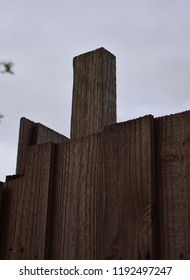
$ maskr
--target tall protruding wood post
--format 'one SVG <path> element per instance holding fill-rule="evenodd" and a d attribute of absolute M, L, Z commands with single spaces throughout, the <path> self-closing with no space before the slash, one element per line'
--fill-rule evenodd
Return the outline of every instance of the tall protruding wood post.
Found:
<path fill-rule="evenodd" d="M 90 135 L 103 130 L 105 125 L 116 123 L 116 60 L 115 56 L 103 48 L 101 48 L 78 56 L 73 59 L 74 75 L 73 93 L 71 127 L 71 139 Z"/>

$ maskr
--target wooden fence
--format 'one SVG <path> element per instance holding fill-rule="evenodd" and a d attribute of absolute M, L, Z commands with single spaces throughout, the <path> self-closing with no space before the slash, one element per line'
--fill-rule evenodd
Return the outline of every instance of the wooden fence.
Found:
<path fill-rule="evenodd" d="M 116 123 L 116 85 L 115 56 L 102 48 L 74 58 L 74 75 L 73 98 L 71 126 L 71 135 L 70 139 L 38 123 L 22 118 L 20 126 L 16 175 L 6 177 L 6 183 L 0 183 L 0 259 L 190 259 L 190 111 L 163 117 L 155 118 L 150 115 L 121 123 Z"/>

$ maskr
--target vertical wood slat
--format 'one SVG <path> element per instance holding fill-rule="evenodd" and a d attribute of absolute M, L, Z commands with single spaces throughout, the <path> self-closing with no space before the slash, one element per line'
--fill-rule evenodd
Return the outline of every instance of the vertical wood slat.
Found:
<path fill-rule="evenodd" d="M 69 140 L 69 138 L 43 125 L 39 123 L 36 123 L 35 125 L 34 142 L 35 146 L 37 144 L 48 143 L 46 142 L 60 143 Z"/>
<path fill-rule="evenodd" d="M 18 146 L 17 159 L 16 170 L 16 174 L 24 174 L 25 172 L 25 165 L 26 161 L 27 151 L 28 146 L 32 145 L 33 143 L 34 131 L 35 123 L 25 118 L 21 118 L 20 122 L 19 137 Z"/>
<path fill-rule="evenodd" d="M 11 250 L 8 255 L 8 259 L 45 259 L 46 245 L 46 236 L 48 229 L 47 221 L 49 220 L 48 216 L 49 214 L 48 205 L 50 197 L 51 197 L 52 179 L 53 153 L 53 146 L 53 143 L 43 144 L 30 147 L 27 159 L 26 174 L 16 182 L 14 180 L 7 183 L 14 185 L 15 189 L 11 188 L 13 199 L 16 195 L 16 205 L 12 204 L 12 210 L 16 207 L 18 207 L 16 214 L 12 211 L 12 216 L 9 217 L 11 225 L 12 222 L 13 227 L 8 238 L 7 249 L 11 246 Z M 18 188 L 20 189 L 19 194 L 19 198 L 17 195 Z"/>
<path fill-rule="evenodd" d="M 20 178 L 15 179 L 11 180 L 8 180 L 5 184 L 4 182 L 3 191 L 2 204 L 0 216 L 0 259 L 10 259 L 12 255 L 15 232 L 16 226 L 18 222 L 18 211 L 20 200 L 22 185 L 22 177 Z"/>
<path fill-rule="evenodd" d="M 0 181 L 0 259 L 4 259 L 2 244 L 1 239 L 2 239 L 1 236 L 1 231 L 2 225 L 1 221 L 2 213 L 2 205 L 3 191 L 3 182 Z"/>
<path fill-rule="evenodd" d="M 57 145 L 57 157 L 55 170 L 56 170 L 54 185 L 54 202 L 52 205 L 53 212 L 52 217 L 51 238 L 52 242 L 51 253 L 51 259 L 99 259 L 102 257 L 101 248 L 101 239 L 102 237 L 100 224 L 101 216 L 101 192 L 103 181 L 103 176 L 101 142 L 101 134 L 97 134 L 92 136 L 79 139 Z"/>
<path fill-rule="evenodd" d="M 1 203 L 2 199 L 3 187 L 3 182 L 0 181 L 0 213 L 1 211 Z"/>
<path fill-rule="evenodd" d="M 94 51 L 75 57 L 73 61 L 74 71 L 73 97 L 72 104 L 71 131 L 71 139 L 87 136 L 102 131 L 105 125 L 116 123 L 116 61 L 115 56 L 103 48 L 101 48 Z"/>
<path fill-rule="evenodd" d="M 156 154 L 156 179 L 158 224 L 157 228 L 159 249 L 158 254 L 158 259 L 190 259 L 190 111 L 155 119 L 155 134 L 156 144 L 155 148 Z"/>
<path fill-rule="evenodd" d="M 146 117 L 111 126 L 106 128 L 105 133 L 104 157 L 105 165 L 105 188 L 106 197 L 104 218 L 103 222 L 104 250 L 104 259 L 151 259 L 155 257 L 155 252 L 154 241 L 155 235 L 154 216 L 155 208 L 154 185 L 154 162 L 153 153 L 154 145 L 153 136 L 153 116 L 146 116 Z"/>
<path fill-rule="evenodd" d="M 39 123 L 36 123 L 29 120 L 25 118 L 21 118 L 20 125 L 19 137 L 18 148 L 17 161 L 16 174 L 23 174 L 25 173 L 25 169 L 27 153 L 28 147 L 33 145 L 45 143 L 50 142 L 58 143 L 69 140 L 68 139 L 68 138 L 53 130 Z"/>

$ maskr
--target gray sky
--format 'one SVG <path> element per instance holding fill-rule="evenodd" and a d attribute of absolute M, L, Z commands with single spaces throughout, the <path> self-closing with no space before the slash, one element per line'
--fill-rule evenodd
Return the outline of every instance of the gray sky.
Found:
<path fill-rule="evenodd" d="M 117 57 L 117 108 L 118 122 L 127 120 L 149 114 L 156 116 L 166 115 L 186 110 L 190 108 L 190 7 L 190 0 L 50 0 L 0 0 L 0 60 L 12 60 L 15 64 L 14 69 L 15 75 L 0 75 L 0 95 L 1 99 L 0 112 L 5 115 L 0 125 L 0 180 L 4 181 L 6 175 L 15 174 L 15 169 L 20 118 L 24 116 L 34 121 L 39 122 L 67 136 L 70 132 L 70 122 L 73 72 L 72 67 L 72 60 L 74 56 L 102 47 L 106 48 Z"/>

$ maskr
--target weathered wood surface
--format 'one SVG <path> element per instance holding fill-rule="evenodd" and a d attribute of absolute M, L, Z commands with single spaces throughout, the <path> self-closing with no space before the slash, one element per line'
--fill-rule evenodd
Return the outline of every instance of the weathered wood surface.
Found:
<path fill-rule="evenodd" d="M 190 120 L 190 112 L 185 112 L 180 114 L 154 119 L 151 115 L 134 120 L 105 127 L 103 132 L 86 137 L 67 141 L 57 144 L 48 143 L 29 147 L 27 166 L 25 176 L 18 178 L 11 178 L 4 184 L 1 209 L 0 230 L 0 246 L 1 258 L 10 259 L 151 259 L 190 259 L 189 225 L 190 215 Z"/>
<path fill-rule="evenodd" d="M 1 204 L 2 198 L 3 186 L 3 182 L 0 181 L 0 213 L 1 211 Z"/>
<path fill-rule="evenodd" d="M 103 48 L 101 48 L 94 51 L 75 57 L 73 61 L 74 71 L 73 97 L 72 104 L 71 131 L 71 139 L 77 138 L 90 135 L 99 132 L 103 130 L 105 125 L 116 123 L 116 60 L 115 56 Z"/>
<path fill-rule="evenodd" d="M 69 140 L 68 139 L 68 138 L 43 125 L 42 124 L 33 122 L 25 118 L 21 118 L 20 125 L 19 137 L 18 148 L 17 161 L 16 174 L 23 174 L 25 173 L 25 169 L 27 153 L 28 147 L 33 145 L 45 143 L 50 142 L 58 143 Z"/>
<path fill-rule="evenodd" d="M 103 223 L 103 229 L 104 259 L 152 259 L 155 257 L 154 238 L 155 231 L 154 224 L 155 201 L 154 196 L 154 160 L 153 119 L 152 115 L 145 117 L 111 126 L 106 127 L 104 138 L 105 143 L 104 147 L 105 189 L 105 211 Z"/>
<path fill-rule="evenodd" d="M 35 146 L 37 144 L 48 143 L 46 142 L 60 143 L 69 140 L 69 138 L 43 125 L 39 123 L 36 123 L 35 128 L 34 142 Z"/>
<path fill-rule="evenodd" d="M 1 231 L 1 238 L 3 234 L 5 244 L 2 251 L 5 259 L 44 259 L 48 253 L 49 244 L 47 239 L 49 227 L 48 222 L 49 221 L 48 212 L 51 197 L 52 179 L 52 171 L 51 166 L 53 166 L 54 155 L 53 153 L 54 147 L 52 143 L 48 143 L 46 144 L 36 145 L 29 148 L 28 156 L 27 157 L 26 172 L 24 176 L 6 183 L 7 198 L 4 205 L 2 214 L 5 215 L 4 221 L 7 220 L 4 226 L 1 221 L 2 230 Z"/>
<path fill-rule="evenodd" d="M 158 259 L 190 259 L 190 111 L 181 113 L 155 119 L 155 134 L 156 144 L 155 148 L 156 154 L 156 179 L 157 201 L 157 210 L 158 222 L 157 226 L 159 251 L 158 252 Z"/>
<path fill-rule="evenodd" d="M 4 182 L 3 190 L 2 203 L 0 215 L 0 259 L 10 259 L 12 255 L 13 248 L 13 244 L 14 240 L 16 227 L 18 223 L 18 211 L 20 200 L 22 185 L 22 179 L 18 178 L 13 180 L 8 180 L 5 184 Z"/>
<path fill-rule="evenodd" d="M 30 147 L 29 152 L 26 173 L 24 177 L 23 186 L 20 199 L 18 223 L 17 227 L 16 227 L 12 258 L 15 259 L 43 259 L 47 257 L 45 255 L 46 251 L 46 235 L 49 229 L 48 220 L 49 222 L 48 211 L 48 204 L 51 199 L 53 172 L 52 168 L 54 159 L 54 145 L 50 143 Z"/>
<path fill-rule="evenodd" d="M 97 259 L 102 258 L 102 254 L 101 250 L 102 246 L 101 240 L 102 240 L 101 228 L 102 202 L 103 178 L 103 169 L 102 152 L 101 137 L 100 133 L 95 135 L 63 143 L 57 145 L 57 158 L 56 160 L 54 181 L 52 210 L 51 237 L 51 259 Z"/>
<path fill-rule="evenodd" d="M 25 170 L 25 167 L 26 159 L 28 145 L 29 146 L 34 144 L 33 139 L 35 123 L 25 118 L 21 118 L 20 123 L 19 137 L 18 146 L 17 159 L 16 174 L 24 174 Z"/>
<path fill-rule="evenodd" d="M 154 257 L 153 249 L 154 229 L 153 221 L 154 201 L 154 192 L 153 131 L 153 117 L 146 117 L 120 124 L 116 124 L 106 128 L 105 132 L 58 144 L 54 147 L 55 155 L 52 160 L 46 160 L 51 156 L 38 151 L 37 146 L 30 147 L 29 160 L 26 173 L 22 179 L 19 210 L 16 219 L 18 223 L 15 230 L 11 229 L 15 234 L 10 258 L 21 258 L 76 259 L 146 259 Z M 42 192 L 45 205 L 49 205 L 48 211 L 43 217 L 44 223 L 34 222 L 33 213 L 36 212 L 37 222 L 41 213 L 41 209 L 38 203 L 42 201 Z M 36 240 L 41 242 L 41 247 L 37 246 L 38 242 L 34 243 L 32 236 L 35 236 L 35 232 L 41 236 Z M 46 173 L 42 172 L 42 162 L 46 162 Z M 51 187 L 51 202 L 46 196 Z M 38 162 L 38 166 L 33 167 L 34 162 Z M 50 175 L 53 181 L 48 183 Z M 38 228 L 34 228 L 34 224 L 38 224 Z M 44 246 L 42 235 L 46 241 Z M 43 161 L 39 158 L 44 156 Z M 32 208 L 33 204 L 38 206 Z"/>
<path fill-rule="evenodd" d="M 0 259 L 7 259 L 186 259 L 190 259 L 190 111 L 154 119 L 151 115 L 122 123 L 116 124 L 116 87 L 115 56 L 102 48 L 76 57 L 73 62 L 74 75 L 71 135 L 72 140 L 38 123 L 22 118 L 20 126 L 16 175 L 6 177 L 6 183 L 0 183 Z"/>

